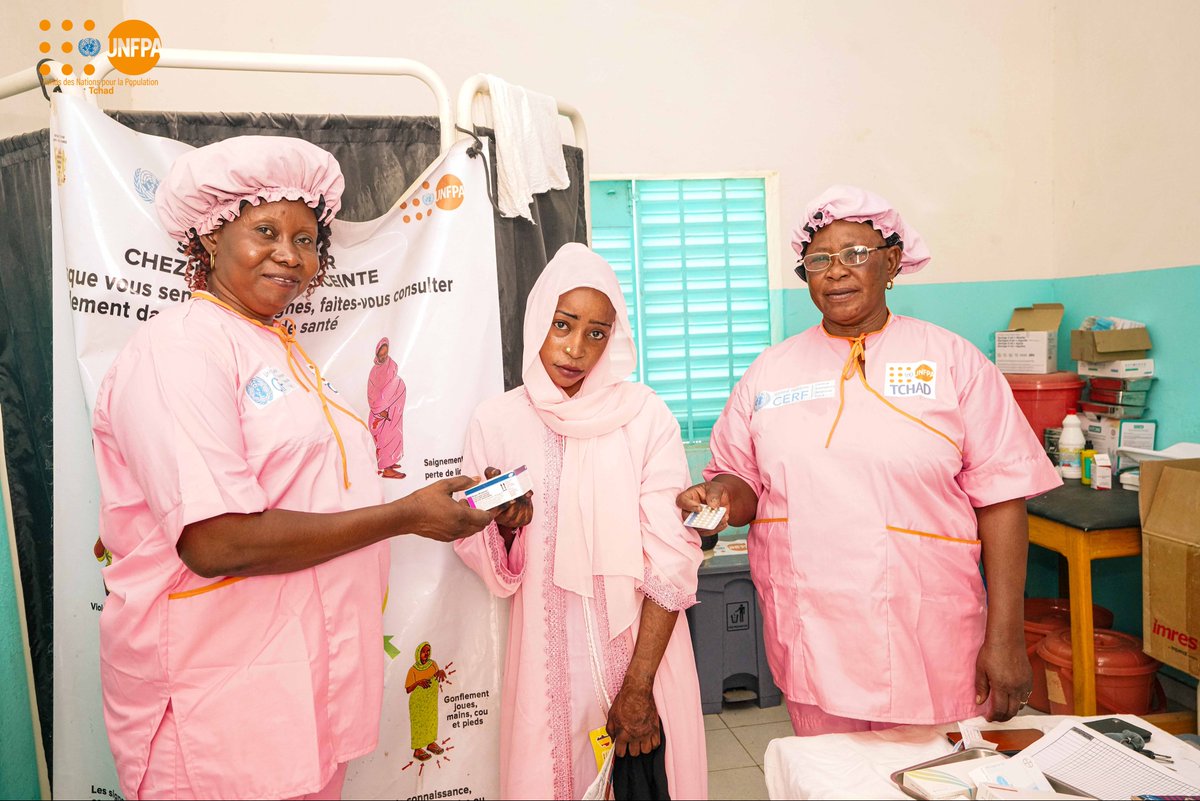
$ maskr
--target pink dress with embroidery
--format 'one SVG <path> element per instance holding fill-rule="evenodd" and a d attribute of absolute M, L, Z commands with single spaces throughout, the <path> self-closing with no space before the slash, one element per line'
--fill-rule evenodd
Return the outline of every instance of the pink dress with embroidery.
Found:
<path fill-rule="evenodd" d="M 526 464 L 534 483 L 533 521 L 518 534 L 508 554 L 495 525 L 455 545 L 457 553 L 499 597 L 513 596 L 501 707 L 501 797 L 578 799 L 598 772 L 587 734 L 607 720 L 595 684 L 583 604 L 589 607 L 598 642 L 608 645 L 596 649 L 609 699 L 618 693 L 636 641 L 638 621 L 615 637 L 608 627 L 604 577 L 594 577 L 594 601 L 555 586 L 553 577 L 560 479 L 565 440 L 539 421 L 523 386 L 480 405 L 468 431 L 463 473 L 481 475 L 486 465 L 506 469 Z M 641 471 L 640 512 L 645 575 L 637 594 L 669 610 L 683 610 L 694 604 L 701 553 L 697 535 L 682 526 L 673 499 L 690 482 L 677 424 L 662 401 L 654 397 L 624 429 L 635 464 Z M 697 676 L 686 615 L 680 614 L 654 681 L 654 697 L 666 736 L 666 769 L 672 798 L 705 798 L 707 794 L 706 752 Z"/>

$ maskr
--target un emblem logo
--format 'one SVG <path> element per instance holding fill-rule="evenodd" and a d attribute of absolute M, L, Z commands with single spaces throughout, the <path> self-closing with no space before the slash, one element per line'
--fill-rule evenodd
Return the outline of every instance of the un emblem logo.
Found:
<path fill-rule="evenodd" d="M 78 53 L 83 56 L 89 58 L 93 57 L 99 54 L 101 47 L 101 43 L 96 37 L 86 37 L 79 40 L 77 44 Z"/>
<path fill-rule="evenodd" d="M 144 201 L 148 203 L 153 203 L 155 198 L 156 191 L 160 182 L 158 178 L 151 172 L 142 168 L 136 168 L 133 178 L 133 185 L 139 197 Z"/>
<path fill-rule="evenodd" d="M 260 407 L 265 405 L 271 398 L 273 394 L 272 390 L 268 384 L 261 378 L 256 376 L 251 378 L 246 387 L 246 393 L 253 402 Z"/>
<path fill-rule="evenodd" d="M 755 398 L 754 408 L 755 412 L 759 410 L 771 400 L 771 393 L 763 391 L 757 394 Z"/>

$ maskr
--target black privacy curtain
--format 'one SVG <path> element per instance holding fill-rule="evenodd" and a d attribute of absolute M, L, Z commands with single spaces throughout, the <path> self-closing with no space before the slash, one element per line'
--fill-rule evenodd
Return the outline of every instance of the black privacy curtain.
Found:
<path fill-rule="evenodd" d="M 0 140 L 0 323 L 0 405 L 12 509 L 42 735 L 48 761 L 52 758 L 53 538 L 53 480 L 50 159 L 48 130 Z M 110 116 L 134 130 L 199 146 L 237 135 L 288 135 L 303 138 L 334 153 L 347 177 L 341 218 L 358 222 L 380 217 L 439 155 L 439 122 L 434 117 L 352 117 L 333 115 L 113 112 Z M 531 213 L 536 224 L 495 216 L 498 283 L 505 389 L 520 384 L 523 315 L 527 293 L 556 249 L 568 242 L 586 242 L 583 155 L 578 148 L 564 147 L 571 187 L 537 196 Z M 71 453 L 90 454 L 90 443 L 68 443 Z M 495 168 L 489 149 L 489 164 L 494 184 Z"/>

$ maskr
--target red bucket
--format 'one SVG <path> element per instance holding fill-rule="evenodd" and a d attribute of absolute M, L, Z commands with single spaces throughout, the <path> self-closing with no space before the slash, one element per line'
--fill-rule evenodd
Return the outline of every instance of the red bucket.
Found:
<path fill-rule="evenodd" d="M 1024 630 L 1027 653 L 1032 667 L 1033 687 L 1027 706 L 1045 713 L 1050 710 L 1046 687 L 1045 663 L 1037 653 L 1037 647 L 1046 636 L 1057 630 L 1070 627 L 1070 599 L 1054 598 L 1026 598 L 1024 602 Z M 1114 617 L 1112 611 L 1097 605 L 1092 605 L 1094 628 L 1105 629 L 1112 627 Z"/>
<path fill-rule="evenodd" d="M 1097 713 L 1102 715 L 1123 714 L 1143 715 L 1165 710 L 1165 695 L 1156 676 L 1160 663 L 1142 652 L 1142 639 L 1115 631 L 1098 629 L 1095 634 Z M 1046 663 L 1045 672 L 1051 714 L 1067 715 L 1074 714 L 1071 631 L 1060 630 L 1047 636 L 1038 647 L 1038 653 Z"/>
<path fill-rule="evenodd" d="M 1015 398 L 1038 438 L 1039 442 L 1043 441 L 1044 429 L 1061 427 L 1063 419 L 1070 410 L 1078 408 L 1084 382 L 1076 373 L 1061 371 L 1043 375 L 1005 374 Z"/>

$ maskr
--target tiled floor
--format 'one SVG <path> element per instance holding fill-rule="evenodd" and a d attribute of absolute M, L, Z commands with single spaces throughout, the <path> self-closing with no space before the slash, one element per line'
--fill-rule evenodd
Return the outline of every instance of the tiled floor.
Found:
<path fill-rule="evenodd" d="M 735 703 L 726 703 L 721 714 L 705 715 L 709 777 L 709 797 L 715 801 L 723 799 L 766 799 L 766 786 L 762 766 L 766 747 L 771 739 L 792 735 L 785 705 L 763 709 L 758 708 L 753 701 Z"/>

